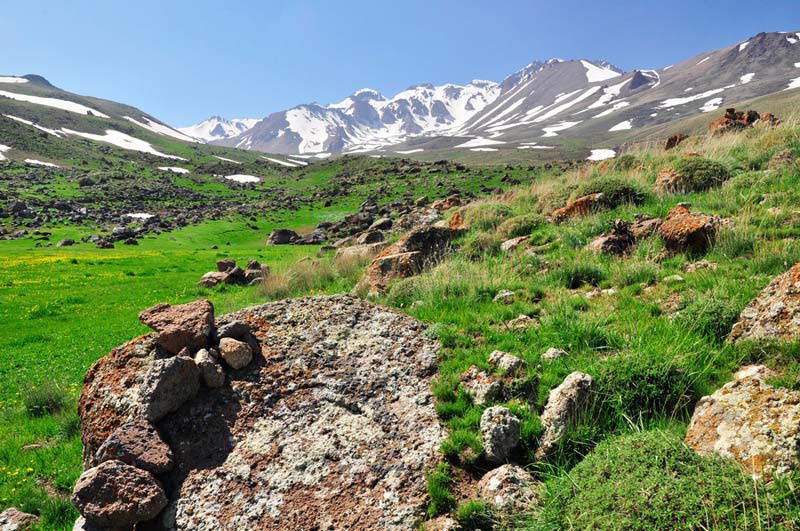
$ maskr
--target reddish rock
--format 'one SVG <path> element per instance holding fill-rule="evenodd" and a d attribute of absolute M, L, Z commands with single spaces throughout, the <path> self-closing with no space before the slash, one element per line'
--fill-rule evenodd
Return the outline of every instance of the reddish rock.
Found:
<path fill-rule="evenodd" d="M 39 519 L 37 516 L 20 511 L 14 507 L 10 507 L 0 513 L 0 531 L 23 531 L 31 528 L 37 523 Z"/>
<path fill-rule="evenodd" d="M 97 463 L 114 460 L 157 474 L 163 473 L 172 469 L 174 465 L 172 452 L 168 445 L 164 442 L 155 428 L 148 422 L 143 419 L 137 419 L 123 425 L 112 433 L 98 450 L 96 458 Z"/>
<path fill-rule="evenodd" d="M 656 217 L 651 217 L 641 214 L 636 214 L 634 221 L 630 226 L 630 230 L 636 240 L 648 237 L 659 229 L 662 222 L 660 218 Z"/>
<path fill-rule="evenodd" d="M 666 219 L 659 228 L 659 233 L 668 252 L 675 253 L 685 252 L 690 253 L 704 253 L 714 240 L 718 223 L 716 219 L 708 215 L 691 213 L 687 207 L 679 205 L 670 211 Z"/>
<path fill-rule="evenodd" d="M 373 261 L 356 287 L 357 292 L 365 291 L 371 294 L 384 293 L 391 280 L 411 277 L 417 275 L 426 268 L 436 264 L 451 251 L 451 243 L 455 233 L 447 227 L 426 226 L 415 229 L 402 236 L 399 240 L 382 251 Z"/>
<path fill-rule="evenodd" d="M 79 478 L 72 495 L 72 502 L 81 514 L 87 521 L 96 525 L 118 528 L 122 528 L 155 518 L 167 506 L 167 499 L 161 483 L 150 473 L 118 461 L 105 461 L 96 467 L 86 470 Z"/>
<path fill-rule="evenodd" d="M 683 141 L 688 138 L 688 135 L 682 134 L 677 134 L 668 138 L 665 145 L 664 149 L 669 150 L 673 149 L 679 145 Z"/>
<path fill-rule="evenodd" d="M 441 211 L 445 211 L 450 209 L 461 205 L 461 200 L 460 196 L 456 195 L 452 195 L 444 199 L 435 201 L 431 204 L 431 208 Z"/>
<path fill-rule="evenodd" d="M 582 217 L 601 209 L 604 205 L 605 194 L 601 193 L 596 193 L 578 198 L 570 202 L 565 206 L 550 213 L 550 217 L 554 223 L 560 223 L 572 217 Z"/>
<path fill-rule="evenodd" d="M 619 256 L 627 253 L 632 249 L 635 244 L 635 238 L 630 228 L 630 223 L 620 220 L 615 220 L 611 231 L 600 235 L 587 245 L 587 249 L 594 252 Z"/>
<path fill-rule="evenodd" d="M 449 226 L 451 230 L 461 230 L 466 228 L 465 220 L 462 209 L 459 209 L 452 215 L 449 221 Z"/>
<path fill-rule="evenodd" d="M 207 347 L 209 339 L 213 335 L 214 317 L 214 309 L 212 303 L 207 300 L 200 300 L 180 305 L 159 304 L 139 313 L 139 320 L 144 324 L 157 332 L 156 340 L 169 353 L 176 354 L 183 348 L 198 349 Z"/>
<path fill-rule="evenodd" d="M 775 126 L 779 124 L 780 120 L 770 113 L 766 113 L 762 116 L 756 110 L 738 111 L 733 108 L 728 108 L 722 117 L 711 122 L 708 127 L 709 134 L 714 135 L 718 135 L 735 131 L 739 131 L 753 126 L 754 124 L 759 123 L 771 126 Z"/>

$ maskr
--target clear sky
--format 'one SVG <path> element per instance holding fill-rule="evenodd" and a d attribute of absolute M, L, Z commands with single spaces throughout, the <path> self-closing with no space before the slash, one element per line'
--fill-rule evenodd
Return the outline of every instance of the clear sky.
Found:
<path fill-rule="evenodd" d="M 401 1 L 297 0 L 292 1 L 182 0 L 0 0 L 0 28 L 2 32 L 0 75 L 40 74 L 64 89 L 134 105 L 168 123 L 181 127 L 216 114 L 228 117 L 258 117 L 305 102 L 327 103 L 340 100 L 360 87 L 372 87 L 389 96 L 417 83 L 463 83 L 475 78 L 499 80 L 533 60 L 553 57 L 605 59 L 624 69 L 662 67 L 705 51 L 732 44 L 762 31 L 800 31 L 800 6 L 797 0 L 600 1 L 596 0 L 405 0 Z"/>

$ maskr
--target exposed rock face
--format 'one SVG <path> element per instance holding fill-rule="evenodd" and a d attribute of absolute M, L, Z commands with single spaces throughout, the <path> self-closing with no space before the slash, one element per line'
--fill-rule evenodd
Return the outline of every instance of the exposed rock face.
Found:
<path fill-rule="evenodd" d="M 23 531 L 29 529 L 38 521 L 38 517 L 34 515 L 22 512 L 11 506 L 0 514 L 0 531 Z"/>
<path fill-rule="evenodd" d="M 116 460 L 124 463 L 156 474 L 160 474 L 171 470 L 174 466 L 172 451 L 160 436 L 155 428 L 148 422 L 142 419 L 136 419 L 121 426 L 109 436 L 98 450 L 96 460 L 100 463 L 111 460 Z"/>
<path fill-rule="evenodd" d="M 442 215 L 440 211 L 432 208 L 419 208 L 410 212 L 401 218 L 398 222 L 396 228 L 402 231 L 407 230 L 411 230 L 415 228 L 429 226 L 442 219 Z"/>
<path fill-rule="evenodd" d="M 200 387 L 200 377 L 198 368 L 191 358 L 180 356 L 175 356 L 170 358 L 153 360 L 141 384 L 140 390 L 141 412 L 144 418 L 152 422 L 158 421 L 166 415 L 176 410 L 185 402 L 194 397 Z"/>
<path fill-rule="evenodd" d="M 550 217 L 554 223 L 560 223 L 572 217 L 582 217 L 602 208 L 604 205 L 605 195 L 602 193 L 596 193 L 578 198 L 570 202 L 565 206 L 552 212 Z"/>
<path fill-rule="evenodd" d="M 739 319 L 734 325 L 728 339 L 735 342 L 742 340 L 772 340 L 797 341 L 800 336 L 800 263 L 797 263 L 784 273 L 776 277 L 741 313 Z"/>
<path fill-rule="evenodd" d="M 561 440 L 570 424 L 584 403 L 589 394 L 594 382 L 593 378 L 587 374 L 577 371 L 567 376 L 562 383 L 551 391 L 540 419 L 545 431 L 536 454 L 537 459 L 543 459 L 547 457 Z"/>
<path fill-rule="evenodd" d="M 123 528 L 155 518 L 167 504 L 167 499 L 159 481 L 150 473 L 115 460 L 102 462 L 96 467 L 86 470 L 79 479 L 72 494 L 73 503 L 87 521 L 96 525 L 117 528 Z"/>
<path fill-rule="evenodd" d="M 776 474 L 785 474 L 797 467 L 800 442 L 800 392 L 769 386 L 763 380 L 767 370 L 762 366 L 754 366 L 738 372 L 733 380 L 711 395 L 701 398 L 696 407 L 686 437 L 686 442 L 700 453 L 706 455 L 714 453 L 737 460 L 754 478 L 770 479 Z"/>
<path fill-rule="evenodd" d="M 594 252 L 619 256 L 627 253 L 632 249 L 635 244 L 635 238 L 630 229 L 630 223 L 620 220 L 615 220 L 611 231 L 600 235 L 587 245 L 587 249 Z"/>
<path fill-rule="evenodd" d="M 668 252 L 677 253 L 685 252 L 690 253 L 704 253 L 714 240 L 718 223 L 716 219 L 708 215 L 691 213 L 687 207 L 679 205 L 673 208 L 659 228 L 659 233 Z"/>
<path fill-rule="evenodd" d="M 418 274 L 426 268 L 433 266 L 451 251 L 451 243 L 455 233 L 448 227 L 425 226 L 415 229 L 402 236 L 399 240 L 385 249 L 373 260 L 356 288 L 356 291 L 366 291 L 372 294 L 378 294 L 385 291 L 390 281 L 394 279 L 407 278 Z"/>
<path fill-rule="evenodd" d="M 518 444 L 520 435 L 520 420 L 506 408 L 502 406 L 494 406 L 486 409 L 481 416 L 480 427 L 486 459 L 489 463 L 498 464 L 507 461 L 512 451 Z"/>
<path fill-rule="evenodd" d="M 482 477 L 477 486 L 478 497 L 501 512 L 522 511 L 529 509 L 539 502 L 539 492 L 540 486 L 529 473 L 522 468 L 512 464 L 505 464 L 488 472 Z"/>
<path fill-rule="evenodd" d="M 209 300 L 200 300 L 185 304 L 173 306 L 166 304 L 159 304 L 139 313 L 139 319 L 142 323 L 154 330 L 158 333 L 156 340 L 169 353 L 176 354 L 184 347 L 197 349 L 206 347 L 213 333 L 214 308 Z"/>
<path fill-rule="evenodd" d="M 346 295 L 288 300 L 247 309 L 221 319 L 249 324 L 261 347 L 245 369 L 227 372 L 225 386 L 204 390 L 157 424 L 174 455 L 176 466 L 163 480 L 168 487 L 169 506 L 151 526 L 163 529 L 251 529 L 268 530 L 303 529 L 412 530 L 424 517 L 426 503 L 425 472 L 439 460 L 438 448 L 445 436 L 436 416 L 429 381 L 435 371 L 438 343 L 423 337 L 424 326 L 411 318 Z M 86 453 L 93 453 L 111 432 L 137 415 L 138 385 L 155 356 L 152 335 L 122 346 L 95 364 L 87 377 L 80 410 Z"/>

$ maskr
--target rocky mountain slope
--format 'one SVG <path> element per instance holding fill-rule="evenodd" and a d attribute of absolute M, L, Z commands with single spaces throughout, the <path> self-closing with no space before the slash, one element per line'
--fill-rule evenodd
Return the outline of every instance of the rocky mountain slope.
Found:
<path fill-rule="evenodd" d="M 177 130 L 194 139 L 210 142 L 216 140 L 220 140 L 239 135 L 252 127 L 261 120 L 250 118 L 242 118 L 226 119 L 219 116 L 213 116 L 208 119 L 194 125 L 177 129 Z"/>
<path fill-rule="evenodd" d="M 627 73 L 603 61 L 552 59 L 546 62 L 534 61 L 498 84 L 488 81 L 474 81 L 466 85 L 417 86 L 388 99 L 372 89 L 361 89 L 341 102 L 329 105 L 307 104 L 269 115 L 249 130 L 229 138 L 213 141 L 221 145 L 281 153 L 305 155 L 372 151 L 389 154 L 418 154 L 428 151 L 442 152 L 463 151 L 527 151 L 531 156 L 577 142 L 589 149 L 596 146 L 611 147 L 642 131 L 753 98 L 800 87 L 800 33 L 763 33 L 721 49 L 702 53 L 680 63 L 659 68 L 641 68 Z"/>

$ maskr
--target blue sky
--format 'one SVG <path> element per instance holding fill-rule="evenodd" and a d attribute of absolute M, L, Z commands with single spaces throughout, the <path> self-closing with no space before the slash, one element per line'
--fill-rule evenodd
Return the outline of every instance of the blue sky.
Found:
<path fill-rule="evenodd" d="M 38 73 L 66 90 L 132 104 L 171 124 L 181 127 L 215 114 L 230 117 L 259 117 L 307 101 L 336 102 L 360 87 L 372 87 L 389 96 L 416 83 L 466 82 L 474 78 L 499 80 L 533 60 L 551 57 L 605 59 L 625 69 L 662 67 L 707 50 L 732 44 L 761 31 L 800 31 L 800 11 L 796 0 L 726 1 L 711 0 L 629 1 L 405 0 L 401 2 L 332 0 L 287 2 L 219 0 L 102 1 L 76 0 L 1 0 L 0 8 L 3 48 L 0 58 L 0 75 Z"/>

